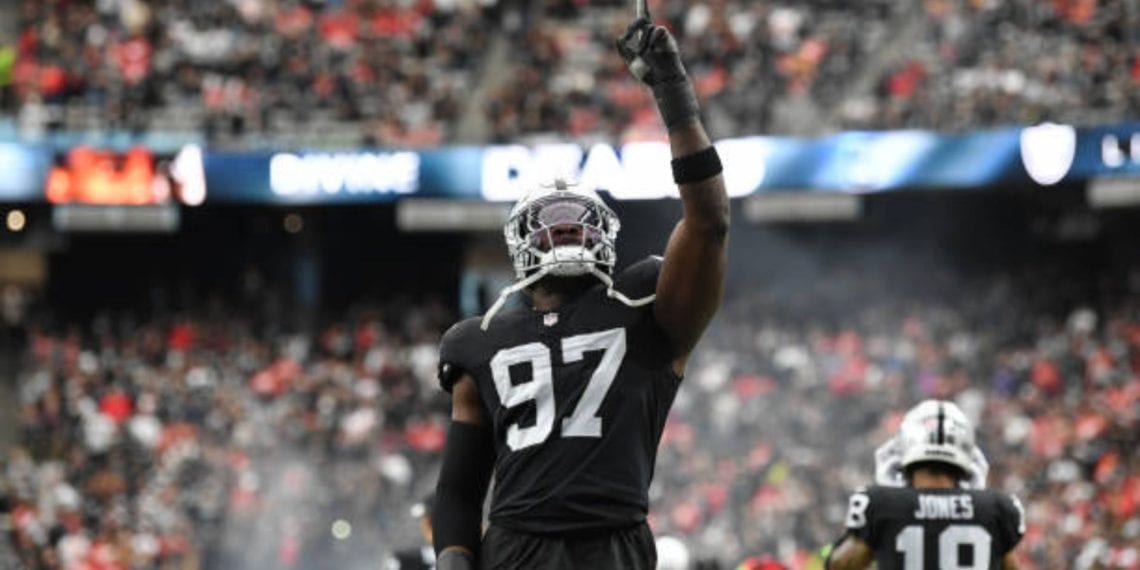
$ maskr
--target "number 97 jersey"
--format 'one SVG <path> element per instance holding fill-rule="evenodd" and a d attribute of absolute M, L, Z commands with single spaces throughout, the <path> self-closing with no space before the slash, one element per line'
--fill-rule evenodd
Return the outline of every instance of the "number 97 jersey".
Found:
<path fill-rule="evenodd" d="M 517 532 L 557 533 L 627 527 L 645 520 L 648 509 L 648 492 L 661 433 L 681 379 L 672 369 L 673 353 L 653 314 L 652 303 L 632 308 L 608 296 L 600 282 L 553 311 L 541 312 L 520 305 L 497 314 L 484 331 L 478 318 L 461 321 L 444 334 L 440 349 L 440 382 L 447 392 L 466 373 L 473 378 L 493 429 L 496 449 L 495 480 L 489 516 L 492 523 Z M 632 299 L 653 295 L 662 262 L 659 258 L 647 258 L 617 274 L 614 288 Z"/>
<path fill-rule="evenodd" d="M 872 487 L 854 493 L 850 498 L 846 520 L 847 531 L 865 542 L 872 549 L 878 570 L 997 570 L 1002 568 L 1002 559 L 1020 540 L 1025 531 L 1024 512 L 1019 501 L 1013 496 L 989 490 L 967 489 L 918 489 L 906 487 Z"/>

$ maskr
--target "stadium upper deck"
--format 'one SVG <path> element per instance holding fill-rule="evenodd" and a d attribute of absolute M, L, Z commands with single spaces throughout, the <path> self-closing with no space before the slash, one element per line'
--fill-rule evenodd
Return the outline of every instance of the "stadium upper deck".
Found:
<path fill-rule="evenodd" d="M 54 2 L 23 2 L 18 37 L 8 40 L 0 58 L 3 111 L 22 133 L 34 135 L 48 129 L 106 130 L 116 128 L 200 133 L 216 144 L 244 146 L 263 144 L 425 146 L 557 136 L 622 138 L 655 135 L 654 117 L 642 91 L 633 86 L 609 46 L 629 15 L 623 2 L 370 1 Z M 1009 2 L 770 2 L 661 0 L 653 12 L 679 33 L 714 133 L 723 136 L 747 134 L 812 134 L 846 128 L 927 128 L 952 130 L 1048 120 L 1093 124 L 1137 116 L 1140 111 L 1140 58 L 1133 47 L 1139 27 L 1124 1 L 1088 2 L 1017 0 Z"/>

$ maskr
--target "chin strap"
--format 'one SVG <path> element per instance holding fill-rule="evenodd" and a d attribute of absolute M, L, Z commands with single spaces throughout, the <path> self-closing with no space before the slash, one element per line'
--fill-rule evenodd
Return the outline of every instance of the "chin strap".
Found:
<path fill-rule="evenodd" d="M 655 293 L 648 296 L 636 299 L 631 299 L 622 293 L 614 289 L 614 283 L 612 277 L 596 267 L 592 265 L 589 271 L 607 286 L 607 297 L 616 299 L 629 307 L 638 307 L 646 305 L 653 302 L 656 297 Z"/>
<path fill-rule="evenodd" d="M 494 304 L 488 310 L 481 322 L 480 328 L 484 331 L 488 329 L 491 320 L 496 313 L 500 310 L 507 299 L 510 295 L 529 286 L 548 274 L 553 268 L 553 266 L 546 266 L 537 271 L 533 274 L 513 284 L 502 289 Z"/>
<path fill-rule="evenodd" d="M 531 275 L 509 286 L 503 288 L 495 302 L 488 310 L 482 319 L 480 327 L 484 331 L 488 329 L 490 322 L 494 316 L 502 307 L 510 295 L 529 286 L 549 274 L 555 266 L 549 265 L 542 268 Z M 612 277 L 599 269 L 595 265 L 591 265 L 589 269 L 590 273 L 599 279 L 607 288 L 607 297 L 615 299 L 630 307 L 640 307 L 653 302 L 657 298 L 655 294 L 636 299 L 631 299 L 622 293 L 614 289 L 614 283 Z"/>

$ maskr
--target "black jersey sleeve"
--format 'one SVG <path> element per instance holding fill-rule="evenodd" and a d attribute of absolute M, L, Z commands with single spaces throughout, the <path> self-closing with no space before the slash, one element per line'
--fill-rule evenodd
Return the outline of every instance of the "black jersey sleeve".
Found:
<path fill-rule="evenodd" d="M 615 289 L 631 299 L 643 298 L 655 294 L 658 278 L 662 269 L 663 258 L 656 256 L 651 256 L 632 264 L 619 272 L 615 279 Z"/>
<path fill-rule="evenodd" d="M 1025 514 L 1023 506 L 1017 496 L 1010 494 L 999 494 L 997 502 L 999 517 L 997 530 L 1000 534 L 1005 546 L 1004 553 L 1012 550 L 1021 540 L 1025 532 Z"/>
<path fill-rule="evenodd" d="M 848 534 L 855 536 L 874 548 L 877 537 L 873 523 L 875 519 L 873 516 L 875 505 L 872 504 L 872 494 L 870 489 L 859 489 L 850 495 L 848 502 L 848 506 L 845 523 Z"/>
<path fill-rule="evenodd" d="M 440 386 L 443 390 L 450 393 L 453 387 L 464 374 L 470 373 L 472 364 L 471 355 L 475 340 L 474 336 L 480 332 L 478 325 L 478 319 L 467 319 L 452 326 L 443 336 L 440 343 L 438 365 L 438 378 Z"/>

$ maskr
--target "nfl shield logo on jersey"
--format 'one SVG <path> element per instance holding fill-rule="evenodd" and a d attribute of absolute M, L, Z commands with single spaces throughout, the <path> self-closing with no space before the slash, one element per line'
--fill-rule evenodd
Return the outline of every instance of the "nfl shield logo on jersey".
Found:
<path fill-rule="evenodd" d="M 558 313 L 546 313 L 543 317 L 543 324 L 548 327 L 556 325 L 558 321 Z"/>

